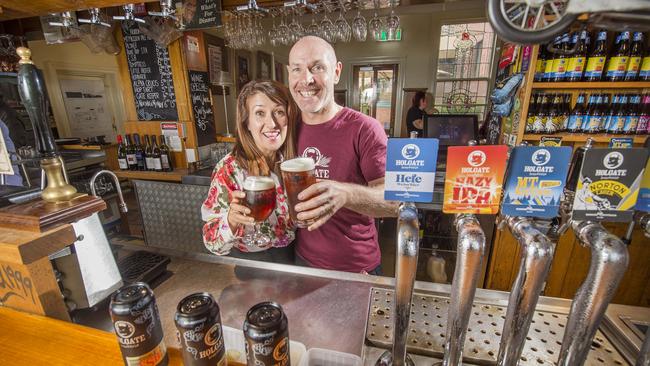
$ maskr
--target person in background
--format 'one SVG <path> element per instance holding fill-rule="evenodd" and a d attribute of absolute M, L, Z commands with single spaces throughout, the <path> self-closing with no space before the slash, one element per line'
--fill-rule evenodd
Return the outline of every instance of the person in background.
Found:
<path fill-rule="evenodd" d="M 341 77 L 342 63 L 338 61 L 331 45 L 323 39 L 313 36 L 306 36 L 295 43 L 290 52 L 288 66 L 290 91 L 301 112 L 301 120 L 298 126 L 297 152 L 299 156 L 312 158 L 316 162 L 315 173 L 320 180 L 299 194 L 298 198 L 303 201 L 296 205 L 297 219 L 311 223 L 307 229 L 298 229 L 296 236 L 296 264 L 314 267 L 360 273 L 381 274 L 381 257 L 374 217 L 394 217 L 397 213 L 397 203 L 383 200 L 387 138 L 381 124 L 375 119 L 354 110 L 337 105 L 334 98 L 334 87 Z"/>
<path fill-rule="evenodd" d="M 205 223 L 203 229 L 203 238 L 206 248 L 211 252 L 218 255 L 228 255 L 249 259 L 288 263 L 293 263 L 293 248 L 287 247 L 294 239 L 295 235 L 290 218 L 285 194 L 274 169 L 283 158 L 288 159 L 295 156 L 294 132 L 298 111 L 290 96 L 287 87 L 274 81 L 251 81 L 242 88 L 237 101 L 237 138 L 232 152 L 227 155 L 215 166 L 208 195 L 201 208 L 202 218 Z M 261 226 L 261 231 L 270 236 L 272 245 L 270 249 L 254 252 L 241 241 L 244 235 L 252 231 L 253 219 L 247 216 L 251 211 L 241 203 L 244 198 L 243 185 L 247 176 L 270 176 L 276 183 L 276 203 L 274 211 Z"/>
<path fill-rule="evenodd" d="M 410 137 L 410 133 L 414 131 L 418 133 L 418 137 L 423 137 L 423 117 L 427 103 L 426 99 L 426 95 L 424 91 L 416 91 L 412 99 L 412 105 L 407 112 L 406 121 L 408 134 Z"/>

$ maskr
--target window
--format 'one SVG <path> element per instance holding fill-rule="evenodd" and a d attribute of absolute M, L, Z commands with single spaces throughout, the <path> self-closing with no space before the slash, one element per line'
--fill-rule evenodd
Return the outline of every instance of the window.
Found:
<path fill-rule="evenodd" d="M 484 116 L 491 82 L 495 40 L 494 32 L 488 22 L 474 22 L 476 23 L 446 24 L 441 26 L 438 66 L 434 76 L 435 83 L 434 96 L 434 105 L 439 113 L 470 114 L 478 114 L 481 120 Z"/>

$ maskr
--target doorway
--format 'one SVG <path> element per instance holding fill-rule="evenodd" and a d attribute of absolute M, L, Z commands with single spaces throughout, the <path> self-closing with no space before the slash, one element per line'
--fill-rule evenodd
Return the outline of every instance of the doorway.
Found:
<path fill-rule="evenodd" d="M 357 65 L 353 67 L 353 108 L 361 112 L 378 120 L 382 125 L 384 129 L 389 136 L 393 136 L 395 129 L 395 115 L 397 90 L 398 64 L 373 64 L 369 65 Z"/>

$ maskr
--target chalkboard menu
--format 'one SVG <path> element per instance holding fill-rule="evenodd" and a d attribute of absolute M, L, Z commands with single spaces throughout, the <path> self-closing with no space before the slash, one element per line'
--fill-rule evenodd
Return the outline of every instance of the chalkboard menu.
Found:
<path fill-rule="evenodd" d="M 168 50 L 159 46 L 152 40 L 142 33 L 135 22 L 122 22 L 122 28 L 128 65 L 131 77 L 136 109 L 139 120 L 172 121 L 178 120 L 171 68 Z"/>
<path fill-rule="evenodd" d="M 216 132 L 214 122 L 214 118 L 210 96 L 209 81 L 209 76 L 207 72 L 189 70 L 189 74 L 191 102 L 192 106 L 198 143 L 198 146 L 204 146 L 216 142 Z"/>
<path fill-rule="evenodd" d="M 196 29 L 217 27 L 221 25 L 221 0 L 192 0 L 190 1 L 184 1 L 183 16 L 183 20 L 185 25 L 185 29 Z"/>

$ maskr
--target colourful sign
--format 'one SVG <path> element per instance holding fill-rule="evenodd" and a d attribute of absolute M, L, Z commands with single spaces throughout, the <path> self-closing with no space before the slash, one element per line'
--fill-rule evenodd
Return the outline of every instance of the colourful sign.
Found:
<path fill-rule="evenodd" d="M 498 214 L 502 191 L 503 178 L 505 173 L 508 147 L 504 145 L 493 145 L 491 146 L 454 146 L 448 148 L 447 168 L 445 182 L 443 212 L 451 213 Z"/>
<path fill-rule="evenodd" d="M 561 146 L 562 138 L 563 137 L 547 136 L 542 136 L 540 140 L 539 146 L 556 147 L 557 147 Z"/>
<path fill-rule="evenodd" d="M 432 202 L 438 149 L 438 139 L 428 138 L 411 139 L 407 138 L 393 138 L 388 140 L 386 166 L 384 199 L 388 200 L 410 202 Z"/>
<path fill-rule="evenodd" d="M 504 190 L 504 198 L 501 210 L 504 215 L 549 218 L 557 216 L 563 189 L 566 183 L 566 179 L 570 162 L 572 149 L 568 147 L 534 147 L 523 146 L 514 148 L 511 154 L 509 167 Z"/>
<path fill-rule="evenodd" d="M 621 148 L 617 149 L 593 148 L 586 151 L 575 195 L 572 219 L 577 220 L 608 221 L 615 222 L 628 222 L 632 220 L 641 182 L 641 175 L 645 166 L 648 153 L 645 148 Z"/>
<path fill-rule="evenodd" d="M 609 147 L 612 148 L 629 148 L 633 147 L 633 138 L 631 137 L 627 137 L 625 138 L 611 138 L 609 143 Z"/>

